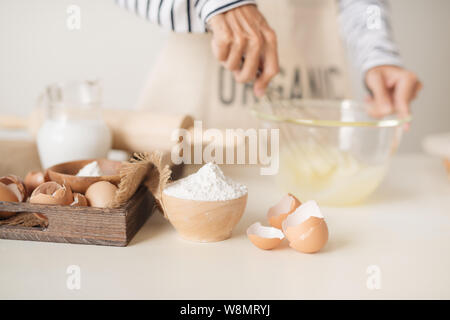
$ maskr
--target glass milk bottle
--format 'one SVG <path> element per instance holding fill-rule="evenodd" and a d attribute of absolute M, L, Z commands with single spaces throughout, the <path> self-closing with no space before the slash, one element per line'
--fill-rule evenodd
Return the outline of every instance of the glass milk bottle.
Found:
<path fill-rule="evenodd" d="M 76 160 L 99 158 L 105 158 L 111 147 L 112 141 L 111 133 L 102 118 L 100 106 L 101 90 L 98 81 L 83 81 L 79 82 L 58 83 L 47 87 L 42 97 L 42 102 L 45 103 L 46 117 L 37 135 L 37 143 L 41 164 L 44 169 L 59 163 Z"/>

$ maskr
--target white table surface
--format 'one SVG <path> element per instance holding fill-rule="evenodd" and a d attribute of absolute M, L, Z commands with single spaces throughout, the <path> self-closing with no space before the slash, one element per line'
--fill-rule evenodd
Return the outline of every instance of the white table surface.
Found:
<path fill-rule="evenodd" d="M 32 298 L 37 299 L 52 298 L 75 299 L 85 298 L 166 299 L 283 299 L 326 298 L 439 298 L 450 299 L 450 183 L 439 160 L 421 155 L 403 155 L 394 158 L 387 178 L 378 190 L 365 205 L 348 208 L 322 208 L 330 231 L 330 240 L 322 252 L 312 255 L 297 253 L 285 243 L 274 251 L 263 251 L 253 246 L 246 237 L 246 228 L 255 221 L 265 222 L 266 210 L 283 195 L 276 189 L 271 177 L 258 176 L 258 171 L 232 167 L 225 170 L 232 178 L 247 184 L 249 188 L 249 201 L 246 213 L 234 231 L 232 238 L 222 242 L 206 244 L 191 243 L 180 239 L 173 228 L 159 213 L 155 213 L 137 234 L 129 246 L 124 248 L 4 240 L 0 240 L 0 299 Z M 81 272 L 81 289 L 69 290 L 66 285 L 67 277 L 66 270 L 69 265 L 79 265 Z M 369 290 L 366 284 L 368 278 L 367 267 L 375 265 L 380 269 L 381 289 Z"/>

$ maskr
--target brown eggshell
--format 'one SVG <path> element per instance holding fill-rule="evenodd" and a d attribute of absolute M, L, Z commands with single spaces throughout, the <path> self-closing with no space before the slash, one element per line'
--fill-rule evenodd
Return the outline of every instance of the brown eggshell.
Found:
<path fill-rule="evenodd" d="M 24 180 L 24 184 L 25 184 L 27 190 L 28 196 L 41 184 L 45 182 L 45 177 L 43 172 L 39 171 L 32 171 L 28 172 Z"/>
<path fill-rule="evenodd" d="M 295 226 L 293 231 L 295 235 L 299 235 L 292 241 L 290 241 L 290 247 L 298 251 L 305 253 L 313 253 L 318 251 L 324 247 L 328 240 L 328 228 L 324 218 L 311 217 L 296 228 Z"/>
<path fill-rule="evenodd" d="M 67 185 L 62 186 L 56 182 L 50 181 L 51 182 L 46 182 L 38 186 L 33 192 L 30 197 L 30 203 L 41 204 L 66 205 L 70 205 L 73 201 L 73 195 L 71 189 Z"/>
<path fill-rule="evenodd" d="M 108 207 L 111 202 L 114 198 L 118 188 L 113 184 L 107 181 L 99 181 L 89 186 L 85 194 L 86 197 L 92 207 L 97 207 L 104 208 Z"/>
<path fill-rule="evenodd" d="M 270 250 L 275 248 L 280 244 L 282 240 L 278 238 L 273 238 L 269 239 L 257 236 L 258 235 L 248 235 L 248 237 L 253 244 L 257 247 L 264 250 Z"/>
<path fill-rule="evenodd" d="M 319 251 L 326 243 L 328 239 L 328 228 L 319 207 L 315 201 L 311 200 L 304 203 L 283 221 L 282 226 L 283 232 L 290 243 L 291 247 L 300 252 L 311 253 Z"/>
<path fill-rule="evenodd" d="M 0 201 L 17 202 L 18 202 L 18 200 L 16 196 L 12 190 L 2 183 L 0 183 Z M 5 219 L 10 217 L 16 214 L 15 212 L 0 212 L 0 217 L 1 219 Z"/>
<path fill-rule="evenodd" d="M 257 247 L 264 250 L 269 250 L 273 249 L 279 245 L 283 241 L 284 237 L 283 233 L 278 229 L 273 227 L 267 227 L 263 226 L 258 222 L 251 225 L 247 230 L 247 235 L 250 241 Z"/>
<path fill-rule="evenodd" d="M 292 213 L 282 222 L 282 230 L 288 240 L 292 241 L 296 239 L 300 236 L 298 229 L 301 224 L 311 217 L 324 218 L 321 212 L 319 207 L 315 201 L 311 200 L 304 203 L 300 206 Z"/>
<path fill-rule="evenodd" d="M 88 206 L 88 201 L 85 196 L 79 193 L 74 193 L 73 196 L 74 196 L 74 200 L 71 204 L 71 206 Z"/>
<path fill-rule="evenodd" d="M 8 175 L 0 178 L 0 182 L 7 186 L 7 187 L 11 189 L 16 196 L 19 202 L 25 201 L 27 197 L 27 193 L 25 185 L 22 180 L 18 177 L 14 175 Z"/>
<path fill-rule="evenodd" d="M 282 223 L 286 218 L 289 215 L 297 209 L 301 204 L 301 203 L 296 197 L 291 194 L 288 194 L 282 198 L 276 205 L 270 208 L 267 214 L 267 217 L 270 225 L 278 229 L 282 229 Z"/>

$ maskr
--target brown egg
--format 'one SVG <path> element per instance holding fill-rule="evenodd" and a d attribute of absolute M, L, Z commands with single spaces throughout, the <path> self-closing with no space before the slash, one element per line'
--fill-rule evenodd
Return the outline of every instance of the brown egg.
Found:
<path fill-rule="evenodd" d="M 89 186 L 85 194 L 86 197 L 92 207 L 99 207 L 104 208 L 108 207 L 111 202 L 114 198 L 118 188 L 113 184 L 107 181 L 99 181 Z"/>
<path fill-rule="evenodd" d="M 19 202 L 26 200 L 27 194 L 25 185 L 20 178 L 14 175 L 8 175 L 0 178 L 0 182 L 2 183 L 9 188 L 16 196 Z"/>
<path fill-rule="evenodd" d="M 79 193 L 74 193 L 73 195 L 74 197 L 74 201 L 69 205 L 74 206 L 88 206 L 88 202 L 85 196 Z"/>
<path fill-rule="evenodd" d="M 250 226 L 247 230 L 247 235 L 251 242 L 257 247 L 264 250 L 269 250 L 273 249 L 279 245 L 284 238 L 284 234 L 279 229 L 272 227 L 267 227 L 263 226 L 258 221 Z"/>
<path fill-rule="evenodd" d="M 288 240 L 292 248 L 298 251 L 306 253 L 313 253 L 318 251 L 324 247 L 328 240 L 328 228 L 323 216 L 320 211 L 319 207 L 315 201 L 308 201 L 299 207 L 282 222 L 282 229 Z"/>
<path fill-rule="evenodd" d="M 30 203 L 41 204 L 67 205 L 70 205 L 73 201 L 73 195 L 71 190 L 69 186 L 64 185 L 62 186 L 56 182 L 50 181 L 51 182 L 46 182 L 38 186 L 33 192 L 30 197 Z"/>
<path fill-rule="evenodd" d="M 29 171 L 24 180 L 25 185 L 27 190 L 28 196 L 41 184 L 45 182 L 45 180 L 44 173 L 40 171 Z"/>
<path fill-rule="evenodd" d="M 270 208 L 267 214 L 268 222 L 269 220 L 270 225 L 276 228 L 281 229 L 282 227 L 282 223 L 286 218 L 290 214 L 296 210 L 302 203 L 294 196 L 290 194 L 285 195 L 276 205 Z"/>
<path fill-rule="evenodd" d="M 18 202 L 17 196 L 16 196 L 12 190 L 2 183 L 0 183 L 0 201 L 17 202 Z M 5 219 L 10 217 L 16 214 L 15 212 L 0 212 L 0 217 L 1 219 Z"/>

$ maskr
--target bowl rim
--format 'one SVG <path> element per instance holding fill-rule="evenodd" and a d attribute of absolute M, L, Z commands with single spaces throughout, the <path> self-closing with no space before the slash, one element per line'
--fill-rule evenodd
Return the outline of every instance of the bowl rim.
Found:
<path fill-rule="evenodd" d="M 324 120 L 301 118 L 296 118 L 266 113 L 260 110 L 260 106 L 264 103 L 267 104 L 271 104 L 274 102 L 290 102 L 294 101 L 297 103 L 313 105 L 319 107 L 327 107 L 333 105 L 342 109 L 361 108 L 367 107 L 368 105 L 354 100 L 348 99 L 279 99 L 273 101 L 265 95 L 262 100 L 255 104 L 250 109 L 251 114 L 259 119 L 276 122 L 282 122 L 308 126 L 331 127 L 397 127 L 405 124 L 411 122 L 413 116 L 409 116 L 404 118 L 384 119 L 369 121 L 352 121 L 330 120 Z"/>
<path fill-rule="evenodd" d="M 54 174 L 65 177 L 73 177 L 78 179 L 89 180 L 96 180 L 115 179 L 120 178 L 120 172 L 116 174 L 112 175 L 92 176 L 78 176 L 75 174 L 63 173 L 54 169 L 58 168 L 56 167 L 77 163 L 87 162 L 89 163 L 95 161 L 102 161 L 115 162 L 118 164 L 122 164 L 122 162 L 120 161 L 112 160 L 104 158 L 93 158 L 91 159 L 85 159 L 68 161 L 60 163 L 58 163 L 46 169 L 45 171 L 47 171 L 49 175 Z"/>
<path fill-rule="evenodd" d="M 168 198 L 176 199 L 176 200 L 189 202 L 206 203 L 216 203 L 223 204 L 229 202 L 240 200 L 247 197 L 248 200 L 248 190 L 246 193 L 239 197 L 226 200 L 197 200 L 180 198 L 169 195 L 165 193 L 164 194 L 164 189 L 161 193 L 161 201 L 165 201 L 163 199 L 163 197 Z"/>

